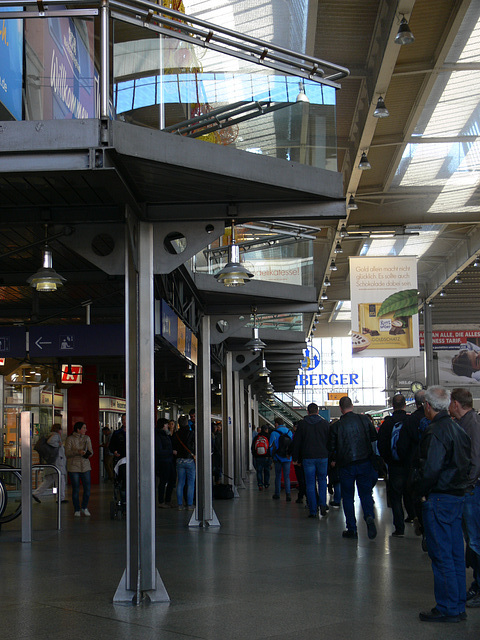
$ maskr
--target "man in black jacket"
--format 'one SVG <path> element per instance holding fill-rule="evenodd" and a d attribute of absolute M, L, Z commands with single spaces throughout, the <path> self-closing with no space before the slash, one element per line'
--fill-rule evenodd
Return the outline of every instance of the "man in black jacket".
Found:
<path fill-rule="evenodd" d="M 388 469 L 388 488 L 391 508 L 393 513 L 393 522 L 395 529 L 391 536 L 398 537 L 403 537 L 405 527 L 402 497 L 407 511 L 407 521 L 412 523 L 415 514 L 412 497 L 406 490 L 409 470 L 408 462 L 400 458 L 397 446 L 401 433 L 405 428 L 409 418 L 406 412 L 406 404 L 405 397 L 401 394 L 396 394 L 392 400 L 393 414 L 385 418 L 378 432 L 378 449 L 381 456 L 387 465 Z M 395 439 L 395 449 L 392 448 L 392 438 Z"/>
<path fill-rule="evenodd" d="M 469 480 L 471 442 L 464 430 L 449 417 L 450 393 L 442 387 L 434 386 L 426 390 L 425 405 L 425 415 L 431 422 L 420 442 L 420 478 L 415 484 L 414 490 L 423 499 L 423 520 L 429 555 L 432 563 L 436 604 L 430 611 L 421 612 L 419 616 L 421 621 L 444 622 L 458 622 L 465 618 L 466 586 L 462 524 L 462 515 L 465 491 Z"/>
<path fill-rule="evenodd" d="M 293 453 L 292 457 L 294 465 L 302 464 L 305 478 L 306 492 L 310 518 L 317 517 L 319 507 L 322 518 L 327 515 L 326 499 L 327 491 L 327 478 L 328 452 L 327 443 L 329 431 L 329 423 L 322 417 L 318 415 L 319 407 L 314 403 L 310 403 L 307 408 L 308 414 L 304 419 L 299 421 L 293 442 Z M 319 504 L 317 504 L 317 481 L 318 483 L 318 500 Z"/>
<path fill-rule="evenodd" d="M 353 412 L 353 405 L 351 400 L 347 395 L 340 399 L 339 405 L 342 415 L 340 419 L 331 425 L 328 443 L 328 449 L 335 455 L 335 463 L 339 468 L 339 472 L 343 505 L 347 528 L 342 535 L 346 538 L 358 538 L 354 504 L 355 484 L 356 484 L 368 532 L 369 539 L 376 538 L 377 532 L 374 520 L 374 512 L 372 492 L 373 480 L 375 473 L 371 460 L 373 453 L 372 444 L 377 438 L 377 434 L 373 425 L 366 416 L 358 415 Z"/>
<path fill-rule="evenodd" d="M 466 565 L 473 568 L 473 581 L 467 593 L 467 607 L 480 607 L 480 417 L 473 407 L 473 400 L 471 392 L 464 388 L 458 388 L 451 391 L 450 413 L 471 439 L 471 462 L 472 462 L 463 510 L 463 527 L 466 543 Z"/>

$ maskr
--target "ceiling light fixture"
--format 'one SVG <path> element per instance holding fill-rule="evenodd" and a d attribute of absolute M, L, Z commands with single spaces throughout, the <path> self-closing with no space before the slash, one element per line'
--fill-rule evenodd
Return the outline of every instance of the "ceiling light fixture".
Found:
<path fill-rule="evenodd" d="M 257 372 L 258 376 L 262 377 L 266 377 L 270 375 L 271 371 L 267 368 L 265 358 L 263 353 L 262 356 L 262 367 Z"/>
<path fill-rule="evenodd" d="M 371 169 L 371 165 L 369 162 L 365 151 L 362 153 L 360 161 L 358 165 L 358 168 L 362 170 L 369 170 Z"/>
<path fill-rule="evenodd" d="M 377 100 L 377 104 L 373 114 L 373 117 L 380 118 L 384 118 L 389 116 L 390 115 L 385 105 L 384 99 L 381 95 Z"/>
<path fill-rule="evenodd" d="M 228 248 L 228 263 L 218 272 L 214 276 L 217 281 L 223 283 L 224 286 L 231 287 L 243 285 L 254 275 L 246 269 L 240 262 L 239 248 L 235 241 L 235 226 L 232 220 L 231 227 L 231 243 Z"/>
<path fill-rule="evenodd" d="M 302 81 L 298 83 L 299 85 L 299 92 L 296 98 L 296 102 L 299 103 L 299 102 L 308 103 L 310 102 L 305 92 L 305 87 L 303 82 Z"/>
<path fill-rule="evenodd" d="M 189 379 L 193 379 L 195 376 L 195 372 L 194 372 L 192 364 L 189 364 L 188 368 L 183 374 L 184 378 Z"/>
<path fill-rule="evenodd" d="M 324 310 L 324 306 L 321 302 L 318 307 L 319 312 L 323 311 Z"/>
<path fill-rule="evenodd" d="M 60 275 L 53 269 L 52 254 L 47 242 L 47 225 L 45 225 L 45 245 L 42 254 L 42 265 L 38 271 L 27 279 L 27 283 L 38 291 L 43 291 L 45 292 L 54 291 L 59 287 L 63 286 L 66 279 Z"/>
<path fill-rule="evenodd" d="M 323 291 L 321 295 L 321 300 L 327 300 L 328 298 L 328 297 L 325 291 Z"/>
<path fill-rule="evenodd" d="M 333 271 L 337 271 L 338 269 L 334 259 L 332 259 L 330 265 L 330 270 Z"/>
<path fill-rule="evenodd" d="M 454 280 L 454 283 L 457 284 L 462 284 L 462 280 L 459 275 L 457 275 Z"/>
<path fill-rule="evenodd" d="M 480 267 L 480 261 L 478 257 L 477 257 L 473 263 L 473 267 Z"/>
<path fill-rule="evenodd" d="M 254 354 L 259 352 L 263 350 L 267 346 L 259 337 L 259 330 L 257 326 L 257 312 L 256 308 L 252 308 L 253 323 L 252 338 L 246 343 L 245 343 L 244 347 L 250 350 Z"/>
<path fill-rule="evenodd" d="M 331 286 L 331 283 L 328 277 L 329 276 L 326 276 L 324 282 L 324 286 L 327 287 Z"/>
<path fill-rule="evenodd" d="M 403 16 L 399 26 L 399 29 L 395 38 L 394 42 L 399 45 L 405 45 L 413 43 L 415 39 L 413 34 L 410 29 L 408 22 L 404 16 Z"/>
<path fill-rule="evenodd" d="M 341 245 L 339 241 L 337 241 L 334 251 L 334 253 L 339 254 L 339 253 L 343 253 L 343 250 Z"/>
<path fill-rule="evenodd" d="M 342 238 L 346 237 L 348 233 L 346 228 L 345 224 L 342 224 L 341 228 L 339 234 L 340 232 L 340 237 Z"/>
<path fill-rule="evenodd" d="M 440 297 L 445 297 L 447 295 L 444 289 L 442 289 L 439 294 Z"/>
<path fill-rule="evenodd" d="M 348 202 L 347 207 L 348 210 L 356 210 L 358 209 L 358 205 L 356 203 L 355 199 L 353 195 L 351 195 Z"/>

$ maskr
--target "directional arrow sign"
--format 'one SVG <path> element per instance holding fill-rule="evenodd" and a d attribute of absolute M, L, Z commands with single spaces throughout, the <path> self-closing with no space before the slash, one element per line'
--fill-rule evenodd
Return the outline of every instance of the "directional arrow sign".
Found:
<path fill-rule="evenodd" d="M 52 343 L 51 341 L 47 341 L 42 339 L 42 336 L 41 336 L 35 341 L 35 345 L 40 349 L 43 350 L 45 344 L 46 345 L 51 345 Z"/>

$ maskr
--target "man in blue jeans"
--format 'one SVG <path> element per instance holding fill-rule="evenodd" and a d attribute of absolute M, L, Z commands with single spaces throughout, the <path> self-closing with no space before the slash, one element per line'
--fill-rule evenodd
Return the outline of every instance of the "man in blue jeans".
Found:
<path fill-rule="evenodd" d="M 328 442 L 328 448 L 333 456 L 332 464 L 338 467 L 341 486 L 341 492 L 347 529 L 342 534 L 343 538 L 358 538 L 354 504 L 355 484 L 358 491 L 369 538 L 374 539 L 377 534 L 374 518 L 374 512 L 372 491 L 375 472 L 371 461 L 373 454 L 372 444 L 377 438 L 377 434 L 373 425 L 366 416 L 358 415 L 353 412 L 353 403 L 347 395 L 340 399 L 339 405 L 342 417 L 331 425 Z"/>
<path fill-rule="evenodd" d="M 466 606 L 472 608 L 480 607 L 480 417 L 473 408 L 473 400 L 471 392 L 463 387 L 452 390 L 449 410 L 450 414 L 468 435 L 471 441 L 471 458 L 472 466 L 470 471 L 463 509 L 463 529 L 466 542 L 466 565 L 473 568 L 473 581 L 467 593 L 467 599 Z"/>
<path fill-rule="evenodd" d="M 471 441 L 463 429 L 449 417 L 448 412 L 450 404 L 450 392 L 439 386 L 428 387 L 425 396 L 425 416 L 431 421 L 420 441 L 420 461 L 419 478 L 414 487 L 415 494 L 421 498 L 423 503 L 422 512 L 426 540 L 434 577 L 434 589 L 436 604 L 430 611 L 424 611 L 419 614 L 420 620 L 428 622 L 457 623 L 466 618 L 465 608 L 466 598 L 466 578 L 464 558 L 464 545 L 462 527 L 462 517 L 465 490 L 468 485 L 470 462 Z"/>
<path fill-rule="evenodd" d="M 322 417 L 318 415 L 319 408 L 314 402 L 307 406 L 308 415 L 298 423 L 293 442 L 293 464 L 302 464 L 305 477 L 306 493 L 309 510 L 309 518 L 317 518 L 319 508 L 322 518 L 327 515 L 326 497 L 327 491 L 327 478 L 328 454 L 327 443 L 329 431 L 329 423 Z"/>
<path fill-rule="evenodd" d="M 286 496 L 286 501 L 290 503 L 291 499 L 290 472 L 292 459 L 289 450 L 291 446 L 293 435 L 291 431 L 285 426 L 280 418 L 275 418 L 275 427 L 270 436 L 270 451 L 274 460 L 275 470 L 275 492 L 272 497 L 276 500 L 280 499 L 281 483 L 281 477 L 283 472 Z"/>

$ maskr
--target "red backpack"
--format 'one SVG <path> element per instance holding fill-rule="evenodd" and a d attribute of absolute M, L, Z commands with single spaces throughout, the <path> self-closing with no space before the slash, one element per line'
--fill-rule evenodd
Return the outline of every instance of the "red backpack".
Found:
<path fill-rule="evenodd" d="M 255 452 L 257 456 L 264 456 L 268 454 L 269 446 L 269 442 L 267 437 L 263 435 L 258 435 L 255 444 Z"/>

